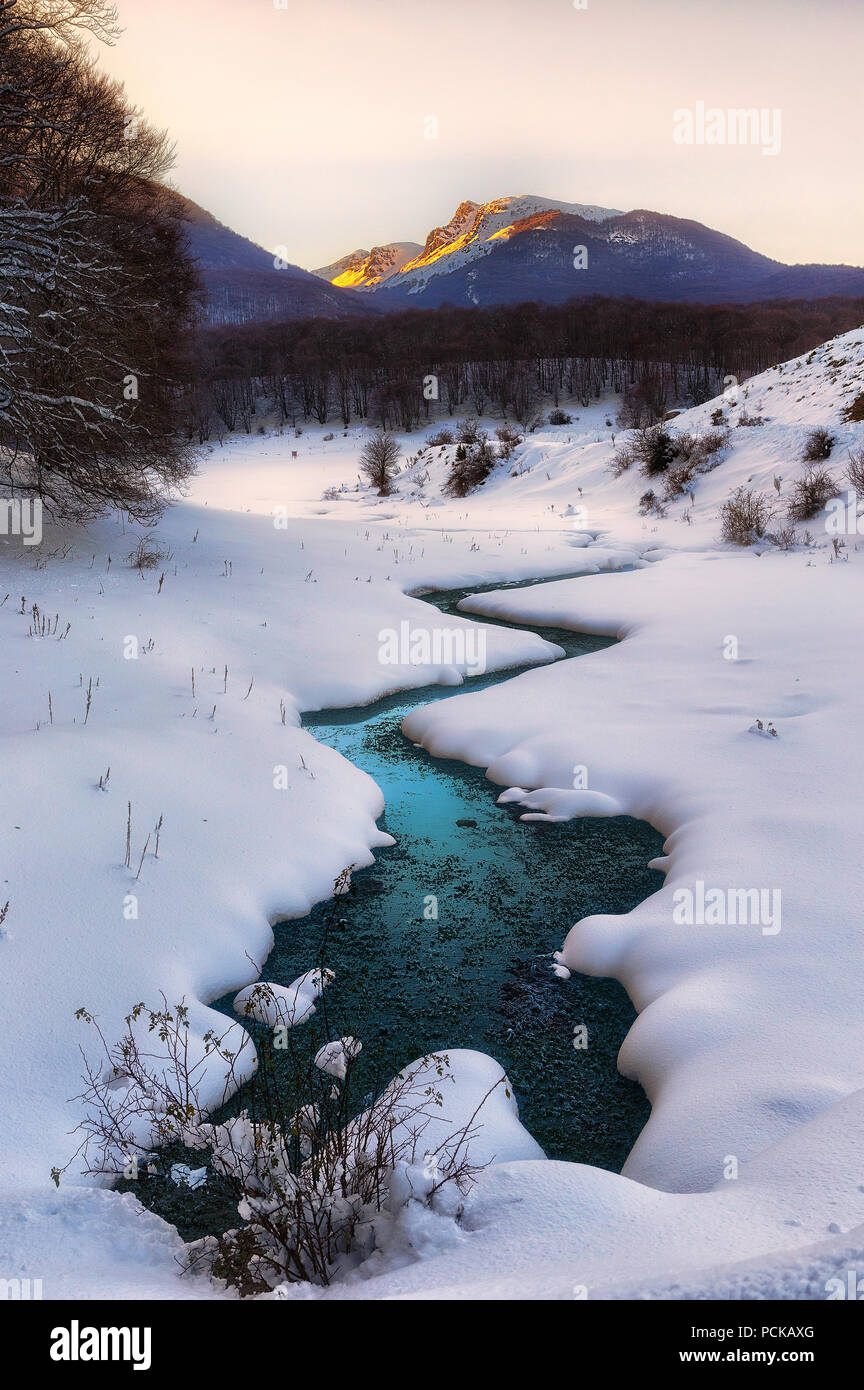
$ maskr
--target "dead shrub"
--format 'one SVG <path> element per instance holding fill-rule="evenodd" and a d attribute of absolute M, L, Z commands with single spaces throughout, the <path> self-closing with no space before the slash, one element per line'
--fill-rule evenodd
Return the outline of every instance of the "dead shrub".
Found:
<path fill-rule="evenodd" d="M 837 496 L 839 490 L 835 479 L 827 468 L 814 465 L 807 469 L 804 475 L 793 482 L 787 510 L 791 521 L 805 521 L 817 516 L 831 499 Z"/>
<path fill-rule="evenodd" d="M 804 451 L 802 456 L 803 462 L 820 462 L 829 458 L 834 446 L 835 438 L 826 427 L 818 427 L 809 431 L 806 438 Z"/>
<path fill-rule="evenodd" d="M 765 537 L 774 509 L 769 496 L 740 485 L 722 506 L 720 511 L 722 540 L 734 544 L 745 546 Z"/>
<path fill-rule="evenodd" d="M 152 536 L 140 537 L 134 549 L 127 555 L 127 563 L 133 568 L 141 572 L 157 568 L 164 557 L 164 553 Z"/>

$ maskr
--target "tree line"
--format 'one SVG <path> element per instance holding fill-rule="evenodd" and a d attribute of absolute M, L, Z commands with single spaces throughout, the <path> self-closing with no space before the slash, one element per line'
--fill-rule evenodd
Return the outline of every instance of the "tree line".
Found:
<path fill-rule="evenodd" d="M 235 430 L 252 431 L 256 416 L 274 412 L 283 424 L 371 422 L 385 429 L 409 430 L 442 414 L 493 412 L 530 428 L 541 400 L 577 399 L 584 405 L 610 389 L 624 394 L 631 424 L 659 418 L 672 403 L 696 404 L 720 394 L 729 376 L 741 381 L 863 322 L 864 299 L 839 298 L 732 305 L 674 304 L 596 297 L 553 306 L 535 303 L 474 309 L 447 307 L 359 317 L 221 326 L 198 332 L 195 345 L 195 380 L 186 399 L 187 431 L 199 443 Z"/>

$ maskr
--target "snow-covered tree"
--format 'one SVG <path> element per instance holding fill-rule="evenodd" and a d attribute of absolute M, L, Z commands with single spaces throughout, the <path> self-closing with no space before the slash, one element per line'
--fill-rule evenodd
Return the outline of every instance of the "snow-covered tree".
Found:
<path fill-rule="evenodd" d="M 0 0 L 0 485 L 39 496 L 55 514 L 85 517 L 117 505 L 144 521 L 157 514 L 164 489 L 180 483 L 189 471 L 188 457 L 178 438 L 176 412 L 185 331 L 192 317 L 196 280 L 187 255 L 177 198 L 159 183 L 173 160 L 168 140 L 129 106 L 121 86 L 100 72 L 81 44 L 84 31 L 110 42 L 117 30 L 112 6 L 93 0 Z"/>

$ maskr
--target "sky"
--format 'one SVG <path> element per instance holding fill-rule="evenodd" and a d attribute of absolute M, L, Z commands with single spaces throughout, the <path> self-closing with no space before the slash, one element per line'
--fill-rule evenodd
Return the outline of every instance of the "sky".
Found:
<path fill-rule="evenodd" d="M 399 239 L 424 242 L 429 229 L 447 222 L 460 201 L 527 193 L 627 210 L 645 208 L 702 221 L 781 261 L 864 264 L 864 183 L 862 179 L 864 0 L 420 0 L 116 0 L 124 33 L 115 48 L 98 47 L 102 65 L 125 82 L 129 96 L 178 143 L 173 184 L 232 228 L 308 269 L 321 266 L 354 249 Z M 696 112 L 700 101 L 708 109 L 756 108 L 772 139 L 755 143 L 682 143 L 675 140 L 676 111 Z"/>

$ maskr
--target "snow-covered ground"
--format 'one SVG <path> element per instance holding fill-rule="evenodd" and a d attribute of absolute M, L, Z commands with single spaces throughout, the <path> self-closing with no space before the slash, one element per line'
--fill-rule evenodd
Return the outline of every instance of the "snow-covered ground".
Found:
<path fill-rule="evenodd" d="M 388 666 L 379 660 L 381 629 L 430 619 L 411 591 L 562 574 L 586 577 L 469 600 L 466 611 L 525 622 L 525 633 L 487 628 L 487 667 L 545 663 L 479 695 L 442 701 L 412 714 L 405 732 L 434 752 L 480 765 L 533 816 L 623 811 L 649 820 L 667 836 L 664 888 L 626 917 L 583 920 L 562 944 L 560 968 L 620 977 L 640 1010 L 620 1062 L 649 1092 L 653 1114 L 622 1175 L 536 1158 L 510 1112 L 490 1116 L 486 1145 L 501 1126 L 503 1160 L 483 1171 L 462 1227 L 428 1212 L 408 1210 L 393 1244 L 326 1297 L 397 1297 L 826 1296 L 826 1280 L 864 1260 L 862 955 L 861 630 L 864 560 L 853 535 L 838 559 L 820 519 L 809 524 L 816 543 L 786 553 L 719 546 L 718 507 L 739 484 L 787 494 L 810 427 L 826 424 L 838 438 L 830 464 L 839 475 L 849 445 L 864 443 L 864 425 L 843 425 L 840 411 L 864 386 L 864 329 L 748 383 L 735 399 L 686 411 L 674 428 L 704 430 L 717 406 L 766 421 L 734 429 L 726 458 L 662 519 L 637 515 L 644 479 L 610 474 L 615 401 L 574 409 L 573 425 L 537 431 L 476 495 L 457 501 L 441 494 L 446 451 L 425 451 L 386 500 L 355 488 L 362 430 L 317 429 L 233 440 L 208 452 L 188 497 L 168 511 L 155 534 L 165 556 L 142 576 L 125 562 L 137 536 L 113 517 L 79 532 L 52 531 L 32 551 L 0 537 L 2 824 L 0 963 L 3 983 L 0 1154 L 0 1276 L 43 1278 L 46 1296 L 213 1297 L 208 1284 L 178 1278 L 175 1234 L 128 1197 L 48 1177 L 70 1155 L 86 1028 L 73 1013 L 85 1006 L 112 1036 L 135 1001 L 187 997 L 197 1032 L 214 1021 L 206 1002 L 251 982 L 268 954 L 271 921 L 306 912 L 347 864 L 367 865 L 382 842 L 380 794 L 371 780 L 298 727 L 300 710 L 363 703 L 399 686 L 460 682 L 457 667 Z M 532 622 L 619 634 L 619 646 L 556 665 Z M 692 921 L 687 895 L 722 893 L 726 921 Z M 761 915 L 751 923 L 728 922 L 730 903 L 746 891 Z M 411 457 L 441 422 L 401 441 Z M 38 635 L 32 605 L 51 619 L 51 635 Z M 479 1060 L 461 1059 L 466 1094 Z M 124 865 L 131 802 L 131 868 Z"/>

